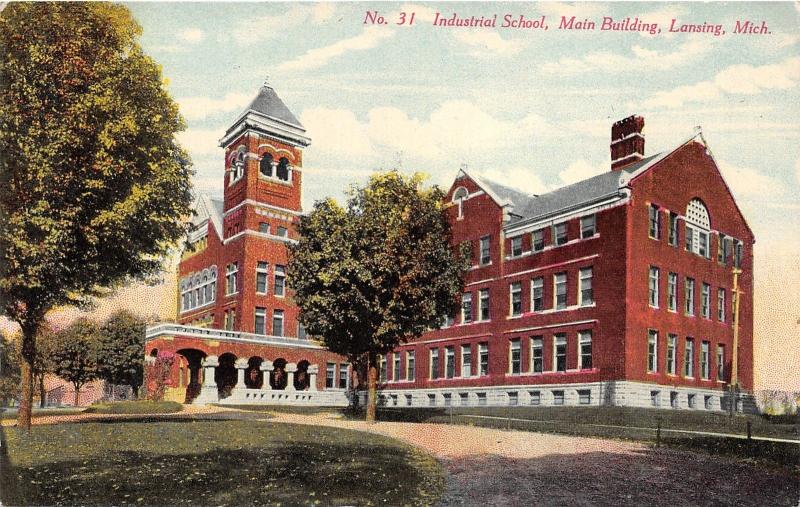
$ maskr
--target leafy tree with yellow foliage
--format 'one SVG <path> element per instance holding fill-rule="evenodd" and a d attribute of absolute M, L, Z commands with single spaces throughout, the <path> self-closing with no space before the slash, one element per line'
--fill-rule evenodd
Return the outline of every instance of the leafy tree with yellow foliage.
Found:
<path fill-rule="evenodd" d="M 311 213 L 301 219 L 298 244 L 292 245 L 288 273 L 295 300 L 301 310 L 301 320 L 310 334 L 319 336 L 328 350 L 347 356 L 352 362 L 366 358 L 368 369 L 367 380 L 368 388 L 367 421 L 375 421 L 378 356 L 389 352 L 399 344 L 441 324 L 442 318 L 455 312 L 457 295 L 463 290 L 463 277 L 469 265 L 463 252 L 455 252 L 450 244 L 451 230 L 442 205 L 443 193 L 437 187 L 423 188 L 421 175 L 409 177 L 391 171 L 372 176 L 366 187 L 353 189 L 345 209 L 332 199 L 317 202 Z"/>
<path fill-rule="evenodd" d="M 21 404 L 18 425 L 29 430 L 32 398 L 32 367 L 36 352 L 36 335 L 48 310 L 63 305 L 85 305 L 106 289 L 132 278 L 142 278 L 159 271 L 163 256 L 185 231 L 178 218 L 189 213 L 191 164 L 187 154 L 175 141 L 175 134 L 186 127 L 176 105 L 166 91 L 159 66 L 143 52 L 138 42 L 141 29 L 124 6 L 107 3 L 19 3 L 8 4 L 0 13 L 0 251 L 0 313 L 17 322 L 22 330 Z"/>

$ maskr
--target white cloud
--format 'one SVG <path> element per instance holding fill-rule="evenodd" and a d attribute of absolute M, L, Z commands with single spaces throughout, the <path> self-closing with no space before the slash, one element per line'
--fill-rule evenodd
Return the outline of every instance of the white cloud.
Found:
<path fill-rule="evenodd" d="M 218 99 L 207 97 L 183 97 L 176 99 L 179 105 L 181 113 L 189 120 L 202 119 L 221 112 L 228 112 L 246 107 L 249 101 L 253 99 L 253 95 L 244 93 L 230 92 L 223 97 Z"/>
<path fill-rule="evenodd" d="M 324 65 L 334 58 L 350 51 L 359 51 L 374 48 L 383 40 L 394 35 L 395 31 L 384 26 L 368 26 L 359 35 L 338 41 L 330 45 L 312 49 L 296 59 L 285 62 L 277 66 L 277 70 L 281 72 L 289 72 L 319 67 Z"/>
<path fill-rule="evenodd" d="M 500 56 L 511 56 L 520 52 L 524 47 L 524 42 L 519 39 L 504 39 L 498 32 L 482 30 L 472 30 L 470 31 L 457 31 L 453 32 L 453 37 L 458 41 L 465 44 L 471 48 L 470 54 L 474 56 L 489 58 Z"/>
<path fill-rule="evenodd" d="M 180 145 L 186 149 L 193 158 L 206 155 L 219 155 L 222 161 L 222 149 L 218 147 L 218 143 L 224 132 L 216 129 L 190 129 L 177 134 L 177 138 Z"/>
<path fill-rule="evenodd" d="M 573 75 L 597 71 L 604 72 L 624 72 L 633 69 L 640 71 L 663 71 L 689 64 L 709 51 L 712 44 L 707 41 L 695 37 L 677 47 L 676 51 L 664 52 L 650 49 L 637 45 L 632 46 L 629 54 L 622 54 L 603 51 L 591 52 L 580 58 L 571 58 L 563 57 L 557 61 L 544 63 L 542 67 L 543 72 L 552 73 L 558 75 Z"/>
<path fill-rule="evenodd" d="M 506 168 L 495 168 L 482 170 L 478 173 L 479 177 L 484 177 L 489 180 L 508 186 L 512 186 L 517 190 L 533 194 L 542 194 L 552 190 L 541 179 L 534 169 L 517 167 L 510 167 Z"/>
<path fill-rule="evenodd" d="M 766 195 L 779 196 L 783 195 L 785 191 L 784 185 L 777 179 L 751 168 L 741 167 L 721 161 L 718 164 L 722 174 L 737 199 L 753 197 L 762 197 Z"/>
<path fill-rule="evenodd" d="M 315 152 L 338 158 L 349 159 L 362 158 L 370 156 L 374 153 L 374 149 L 367 135 L 365 126 L 358 121 L 353 112 L 343 109 L 311 108 L 303 111 L 300 117 L 300 121 L 306 128 L 308 132 L 313 132 Z"/>
<path fill-rule="evenodd" d="M 606 164 L 592 164 L 582 158 L 573 162 L 565 169 L 558 173 L 560 180 L 566 185 L 572 184 L 608 171 L 610 170 L 610 165 Z"/>
<path fill-rule="evenodd" d="M 740 64 L 729 66 L 718 73 L 713 79 L 699 82 L 693 85 L 684 85 L 671 90 L 656 92 L 653 96 L 642 103 L 643 107 L 658 107 L 675 108 L 680 107 L 689 102 L 707 102 L 720 97 L 724 94 L 738 94 L 753 95 L 774 89 L 783 90 L 795 87 L 800 79 L 800 57 L 793 57 L 778 63 L 754 67 L 750 65 Z"/>
<path fill-rule="evenodd" d="M 181 30 L 177 34 L 177 38 L 182 41 L 187 43 L 194 44 L 198 43 L 203 40 L 205 36 L 205 32 L 198 28 L 186 28 Z"/>
<path fill-rule="evenodd" d="M 270 39 L 285 35 L 287 29 L 310 23 L 316 25 L 324 24 L 334 16 L 336 9 L 335 3 L 325 2 L 316 4 L 295 4 L 285 12 L 281 14 L 251 17 L 242 21 L 230 31 L 235 41 L 241 44 L 251 44 L 258 41 Z"/>

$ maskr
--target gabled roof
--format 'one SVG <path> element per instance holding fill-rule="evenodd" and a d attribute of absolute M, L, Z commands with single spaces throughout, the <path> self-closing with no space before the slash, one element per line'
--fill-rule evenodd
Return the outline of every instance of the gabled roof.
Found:
<path fill-rule="evenodd" d="M 229 127 L 219 142 L 220 147 L 225 147 L 248 129 L 253 129 L 269 136 L 273 136 L 279 139 L 288 141 L 293 144 L 304 147 L 309 145 L 311 141 L 306 134 L 306 130 L 295 116 L 288 108 L 270 85 L 264 83 L 256 96 Z"/>
<path fill-rule="evenodd" d="M 214 199 L 209 195 L 204 193 L 198 196 L 193 207 L 194 213 L 191 221 L 193 226 L 196 228 L 200 226 L 206 221 L 210 222 L 214 227 L 218 235 L 222 236 L 222 221 L 224 210 L 224 202 L 219 199 Z"/>

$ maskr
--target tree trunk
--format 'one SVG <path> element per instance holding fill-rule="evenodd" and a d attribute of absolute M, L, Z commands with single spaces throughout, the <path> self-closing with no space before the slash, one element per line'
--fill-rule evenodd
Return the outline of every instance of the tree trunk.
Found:
<path fill-rule="evenodd" d="M 33 396 L 33 367 L 35 356 L 35 338 L 37 329 L 35 325 L 23 327 L 21 363 L 21 394 L 17 425 L 21 430 L 30 431 Z"/>
<path fill-rule="evenodd" d="M 74 384 L 75 390 L 74 406 L 77 408 L 79 405 L 79 403 L 80 385 Z"/>
<path fill-rule="evenodd" d="M 44 380 L 45 375 L 41 373 L 38 377 L 40 400 L 40 408 L 46 408 L 46 394 Z"/>
<path fill-rule="evenodd" d="M 370 352 L 368 358 L 368 368 L 367 377 L 368 391 L 366 413 L 366 421 L 369 423 L 376 423 L 377 392 L 377 378 L 378 374 L 377 369 L 377 358 L 374 353 Z"/>
<path fill-rule="evenodd" d="M 133 385 L 131 386 L 132 388 L 133 398 L 134 400 L 138 400 L 139 396 L 139 390 L 140 386 L 138 385 Z"/>

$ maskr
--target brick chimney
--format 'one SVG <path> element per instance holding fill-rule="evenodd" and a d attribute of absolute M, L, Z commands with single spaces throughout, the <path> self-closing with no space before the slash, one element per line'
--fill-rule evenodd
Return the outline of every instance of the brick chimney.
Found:
<path fill-rule="evenodd" d="M 644 155 L 645 138 L 643 133 L 644 123 L 644 117 L 633 115 L 616 122 L 612 125 L 610 150 L 611 152 L 611 170 L 618 170 L 632 163 L 642 159 Z"/>

